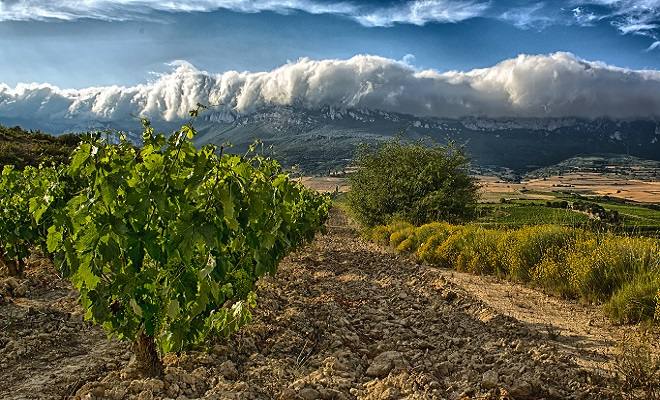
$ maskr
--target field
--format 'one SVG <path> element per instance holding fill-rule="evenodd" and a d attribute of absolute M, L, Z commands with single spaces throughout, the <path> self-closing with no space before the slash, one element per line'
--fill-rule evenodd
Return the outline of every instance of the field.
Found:
<path fill-rule="evenodd" d="M 509 203 L 499 204 L 480 204 L 478 210 L 479 210 L 478 223 L 486 225 L 521 226 L 525 225 L 546 224 L 556 224 L 573 226 L 577 226 L 589 222 L 590 218 L 586 214 L 577 212 L 571 210 L 545 207 L 544 202 L 533 201 L 517 200 Z"/>
<path fill-rule="evenodd" d="M 502 226 L 515 227 L 540 224 L 556 224 L 570 226 L 583 226 L 594 220 L 585 213 L 567 209 L 546 207 L 546 201 L 569 201 L 584 200 L 598 204 L 608 211 L 617 211 L 621 217 L 621 228 L 632 233 L 640 232 L 656 235 L 660 232 L 660 209 L 651 208 L 655 204 L 660 204 L 660 182 L 632 181 L 605 174 L 581 173 L 535 179 L 518 183 L 506 182 L 495 176 L 478 176 L 481 186 L 477 223 L 487 226 Z M 301 179 L 306 186 L 324 192 L 334 192 L 337 188 L 340 193 L 348 192 L 349 186 L 346 177 L 318 177 L 306 176 Z M 508 202 L 502 204 L 502 198 Z"/>
<path fill-rule="evenodd" d="M 616 343 L 634 331 L 629 327 L 611 325 L 595 308 L 556 298 L 513 284 L 422 265 L 364 240 L 340 211 L 333 210 L 326 235 L 319 235 L 310 245 L 286 258 L 275 276 L 264 278 L 257 287 L 258 299 L 252 322 L 230 338 L 212 338 L 207 349 L 169 354 L 165 359 L 165 375 L 161 378 L 144 378 L 136 373 L 126 344 L 105 336 L 100 328 L 83 321 L 83 312 L 68 281 L 62 280 L 49 262 L 32 263 L 25 278 L 18 283 L 27 290 L 0 308 L 0 397 L 4 399 L 163 399 L 186 398 L 215 399 L 350 399 L 373 400 L 388 398 L 434 399 L 571 398 L 616 399 L 620 391 L 620 381 L 614 377 Z"/>
<path fill-rule="evenodd" d="M 525 180 L 518 183 L 504 181 L 494 176 L 479 176 L 480 180 L 483 186 L 482 195 L 483 201 L 497 201 L 501 198 L 548 199 L 562 193 L 573 193 L 585 196 L 608 196 L 643 203 L 660 203 L 660 181 L 645 181 L 628 179 L 611 174 L 591 173 L 568 173 L 568 174 Z"/>
<path fill-rule="evenodd" d="M 615 345 L 631 339 L 652 343 L 641 348 L 651 358 L 660 353 L 657 331 L 651 321 L 658 315 L 657 240 L 582 229 L 595 219 L 589 212 L 554 205 L 564 200 L 579 204 L 588 195 L 508 187 L 503 203 L 494 191 L 483 196 L 477 221 L 469 225 L 431 224 L 431 228 L 397 224 L 374 230 L 372 239 L 388 246 L 376 246 L 340 206 L 328 211 L 330 197 L 300 187 L 264 159 L 243 160 L 198 150 L 182 138 L 195 135 L 184 127 L 163 150 L 156 150 L 159 137 L 150 137 L 142 151 L 128 144 L 104 147 L 80 146 L 66 171 L 48 168 L 4 171 L 0 238 L 14 250 L 15 275 L 0 277 L 0 398 L 5 399 L 303 399 L 503 399 L 568 398 L 619 399 L 628 375 L 619 375 L 623 351 Z M 654 227 L 658 212 L 636 202 L 590 197 L 609 210 L 619 212 L 630 227 Z M 316 191 L 345 194 L 349 188 L 345 176 L 295 178 Z M 41 199 L 64 198 L 87 191 L 46 211 L 35 207 Z M 69 278 L 50 252 L 56 252 L 78 272 Z M 140 196 L 114 196 L 118 183 L 123 194 L 137 190 L 156 200 L 152 205 Z M 625 387 L 625 392 L 648 397 L 643 385 Z M 131 179 L 106 180 L 100 169 Z M 144 241 L 146 252 L 126 253 Z M 323 235 L 314 235 L 329 214 Z M 81 207 L 79 202 L 91 198 L 90 207 Z M 64 214 L 72 221 L 57 226 Z M 94 264 L 81 257 L 92 253 Z M 607 314 L 594 304 L 604 304 Z"/>

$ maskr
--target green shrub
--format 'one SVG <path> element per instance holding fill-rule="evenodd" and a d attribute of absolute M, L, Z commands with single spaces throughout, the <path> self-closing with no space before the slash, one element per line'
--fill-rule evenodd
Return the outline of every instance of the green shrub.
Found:
<path fill-rule="evenodd" d="M 660 280 L 657 274 L 646 273 L 638 276 L 631 282 L 626 283 L 615 292 L 605 306 L 605 309 L 610 318 L 620 323 L 636 323 L 646 319 L 652 319 L 658 307 L 657 299 L 657 295 L 660 288 Z"/>
<path fill-rule="evenodd" d="M 618 289 L 627 283 L 632 281 L 635 276 L 651 271 L 660 271 L 660 249 L 656 240 L 650 239 L 607 235 L 578 243 L 574 252 L 567 257 L 567 267 L 572 271 L 572 284 L 576 292 L 586 299 L 598 301 L 603 301 L 607 299 Z"/>
<path fill-rule="evenodd" d="M 476 179 L 468 174 L 468 160 L 462 149 L 453 145 L 428 147 L 418 144 L 407 144 L 397 141 L 391 141 L 376 147 L 363 146 L 358 150 L 356 160 L 357 171 L 348 178 L 352 188 L 348 194 L 348 203 L 356 217 L 365 225 L 370 226 L 389 223 L 393 219 L 404 219 L 417 225 L 439 220 L 456 221 L 463 221 L 472 217 L 475 213 L 478 186 Z"/>

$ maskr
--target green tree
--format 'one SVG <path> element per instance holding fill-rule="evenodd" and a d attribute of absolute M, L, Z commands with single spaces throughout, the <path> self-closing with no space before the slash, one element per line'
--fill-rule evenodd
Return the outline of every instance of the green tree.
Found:
<path fill-rule="evenodd" d="M 348 195 L 348 203 L 360 221 L 369 226 L 373 226 L 387 223 L 394 218 L 400 218 L 415 224 L 421 224 L 432 221 L 445 220 L 453 222 L 467 220 L 473 216 L 478 195 L 478 185 L 476 179 L 468 174 L 469 160 L 462 149 L 451 143 L 445 146 L 439 145 L 428 147 L 420 143 L 404 143 L 400 141 L 390 141 L 375 147 L 365 145 L 359 148 L 356 154 L 357 171 L 349 177 L 351 189 Z"/>

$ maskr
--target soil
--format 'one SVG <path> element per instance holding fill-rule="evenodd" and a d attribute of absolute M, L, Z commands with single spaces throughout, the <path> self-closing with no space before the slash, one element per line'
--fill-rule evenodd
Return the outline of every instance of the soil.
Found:
<path fill-rule="evenodd" d="M 319 399 L 617 399 L 622 384 L 611 371 L 615 343 L 627 333 L 639 334 L 640 327 L 615 327 L 605 320 L 596 308 L 549 297 L 538 291 L 484 277 L 465 275 L 421 265 L 363 240 L 339 211 L 333 210 L 326 235 L 320 235 L 308 246 L 284 260 L 276 276 L 264 278 L 258 286 L 258 305 L 252 323 L 230 338 L 213 340 L 208 350 L 166 355 L 164 379 L 146 379 L 139 376 L 131 363 L 127 344 L 111 340 L 99 328 L 83 322 L 75 291 L 56 275 L 48 261 L 32 261 L 25 279 L 0 281 L 0 399 L 15 399 Z"/>

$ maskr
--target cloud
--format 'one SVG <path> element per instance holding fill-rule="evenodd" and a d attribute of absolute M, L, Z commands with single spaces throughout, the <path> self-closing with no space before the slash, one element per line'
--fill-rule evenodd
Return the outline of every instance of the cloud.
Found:
<path fill-rule="evenodd" d="M 648 51 L 652 51 L 660 47 L 660 41 L 656 41 L 652 43 L 646 50 L 648 53 Z"/>
<path fill-rule="evenodd" d="M 491 67 L 463 72 L 455 71 L 418 70 L 405 62 L 375 56 L 361 55 L 344 60 L 321 60 L 301 59 L 267 72 L 244 72 L 230 71 L 218 74 L 201 71 L 186 62 L 177 62 L 172 72 L 159 76 L 152 82 L 130 87 L 95 87 L 78 90 L 65 90 L 46 84 L 20 84 L 14 87 L 0 84 L 0 119 L 35 118 L 56 122 L 69 121 L 123 121 L 137 115 L 170 121 L 183 118 L 199 102 L 205 104 L 221 104 L 236 111 L 246 113 L 268 105 L 296 105 L 313 109 L 326 105 L 350 108 L 368 108 L 435 117 L 485 116 L 494 117 L 567 117 L 660 118 L 660 70 L 632 70 L 584 60 L 569 53 L 556 53 L 548 55 L 523 55 L 503 61 Z"/>
<path fill-rule="evenodd" d="M 558 24 L 561 20 L 547 10 L 545 3 L 540 2 L 538 3 L 533 3 L 526 6 L 508 9 L 499 15 L 498 19 L 508 22 L 521 29 L 542 29 L 548 26 Z"/>
<path fill-rule="evenodd" d="M 384 8 L 380 8 L 361 14 L 354 15 L 353 18 L 365 26 L 378 26 L 382 27 L 391 26 L 398 23 L 402 23 L 418 25 L 424 25 L 430 22 L 438 22 L 453 23 L 484 15 L 484 13 L 489 7 L 489 2 L 443 0 L 418 0 Z"/>
<path fill-rule="evenodd" d="M 184 13 L 193 12 L 208 12 L 224 9 L 245 13 L 255 13 L 268 11 L 286 14 L 297 11 L 301 11 L 313 14 L 333 14 L 348 17 L 366 26 L 375 27 L 385 27 L 400 23 L 407 24 L 423 25 L 430 22 L 458 22 L 481 15 L 488 7 L 489 3 L 483 0 L 416 0 L 392 4 L 382 3 L 378 5 L 361 5 L 355 2 L 339 0 L 335 1 L 307 0 L 171 0 L 167 1 L 149 0 L 88 0 L 83 2 L 75 0 L 0 0 L 0 21 L 59 20 L 69 21 L 86 18 L 110 21 L 118 21 L 142 19 L 155 19 L 154 12 Z"/>
<path fill-rule="evenodd" d="M 623 34 L 637 34 L 650 37 L 658 40 L 659 36 L 658 29 L 660 26 L 660 0 L 576 0 L 573 2 L 579 5 L 574 11 L 578 9 L 578 12 L 574 13 L 576 20 L 579 24 L 589 24 L 594 20 L 607 20 Z M 585 14 L 590 17 L 585 19 Z"/>

